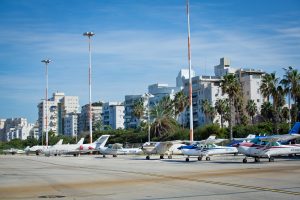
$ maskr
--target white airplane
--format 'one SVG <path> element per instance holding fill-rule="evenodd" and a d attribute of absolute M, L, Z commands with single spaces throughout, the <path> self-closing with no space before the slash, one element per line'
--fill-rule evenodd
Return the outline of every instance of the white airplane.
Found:
<path fill-rule="evenodd" d="M 146 158 L 148 160 L 150 159 L 150 155 L 154 154 L 158 154 L 160 155 L 160 159 L 164 159 L 164 154 L 172 147 L 173 143 L 173 142 L 168 141 L 170 142 L 147 142 L 142 145 L 142 151 L 147 155 Z"/>
<path fill-rule="evenodd" d="M 285 135 L 279 135 L 262 137 L 256 138 L 254 139 L 249 142 L 243 142 L 236 145 L 238 149 L 238 151 L 246 156 L 243 160 L 243 163 L 247 163 L 247 157 L 254 157 L 254 161 L 256 162 L 260 162 L 260 158 L 268 158 L 270 163 L 274 161 L 274 156 L 285 155 L 300 153 L 300 146 L 296 145 L 283 145 L 278 142 L 280 142 L 292 140 L 300 137 L 300 135 L 298 134 L 287 134 Z"/>
<path fill-rule="evenodd" d="M 26 152 L 24 150 L 13 148 L 9 148 L 11 149 L 7 149 L 3 150 L 3 152 L 5 155 L 8 154 L 13 154 L 11 155 L 19 154 L 23 154 Z M 24 149 L 28 148 L 30 147 L 27 147 Z"/>
<path fill-rule="evenodd" d="M 68 154 L 76 156 L 78 156 L 80 153 L 79 149 L 82 144 L 83 144 L 84 138 L 81 138 L 77 144 L 58 144 L 54 145 L 49 148 L 44 150 L 44 154 L 47 156 L 53 155 L 55 156 L 64 154 Z"/>
<path fill-rule="evenodd" d="M 79 149 L 80 153 L 86 153 L 90 152 L 99 151 L 97 148 L 102 145 L 104 146 L 106 143 L 109 137 L 109 135 L 103 135 L 99 137 L 96 141 L 91 144 L 83 144 L 79 146 Z"/>
<path fill-rule="evenodd" d="M 210 159 L 210 156 L 214 155 L 227 154 L 234 154 L 238 153 L 238 151 L 236 147 L 223 146 L 219 146 L 215 144 L 220 143 L 227 140 L 228 139 L 216 139 L 216 136 L 211 136 L 207 139 L 196 143 L 199 143 L 194 145 L 183 146 L 180 148 L 183 154 L 187 156 L 186 159 L 187 163 L 189 161 L 189 157 L 192 156 L 197 156 L 200 162 L 205 155 L 207 161 L 211 160 Z"/>
<path fill-rule="evenodd" d="M 47 146 L 37 145 L 34 146 L 25 148 L 24 150 L 27 155 L 29 155 L 31 153 L 35 153 L 36 155 L 40 155 L 39 154 L 44 152 L 47 148 Z M 63 139 L 61 139 L 54 145 L 62 145 L 63 141 Z M 52 146 L 48 146 L 49 149 Z"/>
<path fill-rule="evenodd" d="M 106 137 L 105 142 L 101 143 L 101 144 L 96 146 L 96 149 L 104 156 L 102 157 L 106 157 L 106 155 L 113 155 L 113 157 L 117 157 L 117 155 L 135 155 L 143 153 L 141 152 L 143 151 L 139 148 L 123 148 L 121 144 L 111 144 L 106 147 L 105 146 L 106 143 L 110 135 L 106 135 Z"/>

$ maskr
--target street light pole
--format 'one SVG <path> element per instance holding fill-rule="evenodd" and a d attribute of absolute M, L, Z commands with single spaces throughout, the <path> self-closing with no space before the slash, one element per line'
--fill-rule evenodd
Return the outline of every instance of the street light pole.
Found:
<path fill-rule="evenodd" d="M 45 122 L 46 136 L 46 147 L 48 147 L 48 64 L 52 61 L 48 59 L 44 59 L 46 60 L 42 60 L 41 62 L 44 62 L 46 67 L 46 89 L 45 94 L 46 110 Z M 42 144 L 43 142 L 43 132 L 42 134 Z"/>
<path fill-rule="evenodd" d="M 187 14 L 188 32 L 188 54 L 189 72 L 189 98 L 190 122 L 190 142 L 193 142 L 193 114 L 192 97 L 192 88 L 191 71 L 191 56 L 190 39 L 190 25 L 189 8 L 189 0 L 186 1 L 187 5 Z"/>
<path fill-rule="evenodd" d="M 83 34 L 83 35 L 88 37 L 89 43 L 89 129 L 90 139 L 90 143 L 92 143 L 92 112 L 91 97 L 92 93 L 91 84 L 91 77 L 92 73 L 91 68 L 92 70 L 91 61 L 91 37 L 95 35 L 93 32 L 86 32 L 84 33 Z"/>
<path fill-rule="evenodd" d="M 148 141 L 150 144 L 150 133 L 151 135 L 150 131 L 151 133 L 150 118 L 150 97 L 154 97 L 153 95 L 149 93 L 145 93 L 145 97 L 147 97 L 147 114 L 148 128 Z"/>

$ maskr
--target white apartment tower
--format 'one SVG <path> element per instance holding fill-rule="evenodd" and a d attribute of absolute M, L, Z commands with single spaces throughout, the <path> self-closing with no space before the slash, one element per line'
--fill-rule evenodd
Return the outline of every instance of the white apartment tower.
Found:
<path fill-rule="evenodd" d="M 262 95 L 260 91 L 260 87 L 262 80 L 262 76 L 266 73 L 261 70 L 250 69 L 246 68 L 242 68 L 236 71 L 237 78 L 238 77 L 242 87 L 243 95 L 243 100 L 245 107 L 247 104 L 248 100 L 252 99 L 256 103 L 258 112 L 260 112 L 261 108 L 261 105 L 264 103 L 265 99 Z"/>
<path fill-rule="evenodd" d="M 113 129 L 124 129 L 124 106 L 122 103 L 118 102 L 108 102 L 103 104 L 103 111 L 102 115 L 103 125 L 105 126 L 109 126 Z"/>
<path fill-rule="evenodd" d="M 87 104 L 81 107 L 81 111 L 79 119 L 79 133 L 90 130 L 89 129 L 89 104 Z M 93 125 L 92 130 L 95 130 L 95 127 L 98 122 L 102 120 L 102 116 L 101 116 L 103 108 L 102 105 L 93 103 L 92 106 L 92 127 Z"/>
<path fill-rule="evenodd" d="M 47 130 L 49 131 L 53 131 L 56 135 L 60 134 L 64 134 L 64 118 L 70 113 L 78 113 L 79 105 L 79 100 L 77 96 L 66 96 L 62 93 L 57 92 L 52 94 L 54 95 L 49 99 L 47 101 L 45 100 L 38 104 L 39 115 L 38 122 L 39 130 L 39 134 L 42 135 L 43 134 L 41 133 L 46 131 L 46 110 L 48 110 L 47 123 Z"/>

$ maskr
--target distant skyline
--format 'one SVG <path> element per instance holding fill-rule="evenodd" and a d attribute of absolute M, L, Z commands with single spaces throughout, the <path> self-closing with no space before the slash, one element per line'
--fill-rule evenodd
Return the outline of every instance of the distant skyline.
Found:
<path fill-rule="evenodd" d="M 187 52 L 187 29 L 186 0 L 91 0 L 87 1 L 71 0 L 0 0 L 0 106 L 0 118 L 23 117 L 33 123 L 38 117 L 37 105 L 45 96 L 45 65 L 40 61 L 47 58 L 53 61 L 49 66 L 49 97 L 56 91 L 63 92 L 68 96 L 78 96 L 81 106 L 88 103 L 88 39 L 81 34 L 87 31 L 92 31 L 96 34 L 92 39 L 92 101 L 124 101 L 124 96 L 147 93 L 148 85 L 158 83 L 166 83 L 174 87 L 176 83 L 176 77 L 180 69 L 188 67 Z M 217 65 L 221 56 L 230 58 L 232 67 L 261 69 L 267 72 L 276 72 L 279 77 L 283 74 L 283 67 L 292 66 L 299 70 L 300 58 L 300 0 L 253 0 L 249 1 L 235 0 L 190 0 L 191 45 L 192 57 L 192 66 L 197 75 L 213 75 L 213 66 Z"/>

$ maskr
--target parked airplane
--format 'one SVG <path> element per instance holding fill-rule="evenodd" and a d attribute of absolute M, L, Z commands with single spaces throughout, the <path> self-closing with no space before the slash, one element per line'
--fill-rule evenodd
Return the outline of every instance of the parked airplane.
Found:
<path fill-rule="evenodd" d="M 113 157 L 117 157 L 117 155 L 132 155 L 141 154 L 142 152 L 143 151 L 139 148 L 123 148 L 121 144 L 111 144 L 106 147 L 105 146 L 106 143 L 108 139 L 109 135 L 105 135 L 107 136 L 107 138 L 103 144 L 95 146 L 97 147 L 95 148 L 100 151 L 104 158 L 107 155 L 113 155 Z"/>
<path fill-rule="evenodd" d="M 91 144 L 84 144 L 80 145 L 79 149 L 80 153 L 85 153 L 99 151 L 97 148 L 97 146 L 103 145 L 103 147 L 106 143 L 109 137 L 109 135 L 103 135 L 99 137 L 96 141 Z"/>
<path fill-rule="evenodd" d="M 142 151 L 147 155 L 146 158 L 148 160 L 150 159 L 150 155 L 154 154 L 158 154 L 160 155 L 160 159 L 164 159 L 164 155 L 170 148 L 173 144 L 173 143 L 169 141 L 170 142 L 148 142 L 144 143 L 142 147 Z"/>
<path fill-rule="evenodd" d="M 243 163 L 247 163 L 247 157 L 254 157 L 254 161 L 256 162 L 260 162 L 260 158 L 268 158 L 270 163 L 274 161 L 274 156 L 285 155 L 300 153 L 300 146 L 296 145 L 284 145 L 280 144 L 280 141 L 287 141 L 295 139 L 300 137 L 300 135 L 298 134 L 284 134 L 286 135 L 282 135 L 268 136 L 260 138 L 256 138 L 252 140 L 249 142 L 243 142 L 236 145 L 238 149 L 238 151 L 246 156 L 243 160 Z"/>
<path fill-rule="evenodd" d="M 31 153 L 35 153 L 36 155 L 40 155 L 39 154 L 44 152 L 47 148 L 47 146 L 37 145 L 31 147 L 30 148 L 28 147 L 24 149 L 25 152 L 28 156 Z M 61 145 L 63 143 L 63 139 L 61 139 L 54 145 L 53 146 L 57 145 Z M 52 146 L 48 146 L 49 149 Z"/>
<path fill-rule="evenodd" d="M 83 144 L 84 138 L 81 138 L 77 144 L 59 144 L 53 145 L 53 146 L 49 148 L 44 150 L 44 154 L 47 156 L 53 155 L 55 156 L 65 154 L 73 155 L 76 156 L 80 154 L 79 147 Z"/>
<path fill-rule="evenodd" d="M 199 161 L 202 160 L 203 156 L 205 156 L 207 161 L 211 160 L 210 159 L 210 156 L 214 155 L 225 154 L 233 154 L 238 153 L 238 151 L 236 147 L 221 146 L 219 146 L 215 144 L 220 143 L 227 140 L 225 139 L 216 139 L 216 136 L 210 136 L 208 139 L 200 141 L 199 144 L 193 145 L 183 146 L 180 148 L 183 154 L 183 155 L 187 155 L 186 160 L 188 163 L 190 155 L 191 156 L 197 156 Z"/>
<path fill-rule="evenodd" d="M 7 149 L 3 150 L 3 152 L 5 155 L 8 154 L 13 154 L 11 155 L 19 154 L 23 154 L 26 152 L 24 150 L 13 148 L 9 148 L 11 149 Z M 26 146 L 25 150 L 27 148 Z"/>

